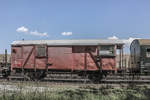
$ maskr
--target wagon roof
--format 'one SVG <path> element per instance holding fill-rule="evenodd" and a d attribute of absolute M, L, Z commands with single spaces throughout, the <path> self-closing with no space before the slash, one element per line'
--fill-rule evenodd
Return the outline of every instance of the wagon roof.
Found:
<path fill-rule="evenodd" d="M 51 46 L 68 46 L 77 45 L 81 46 L 88 45 L 92 46 L 93 44 L 93 46 L 96 45 L 94 46 L 99 45 L 115 45 L 120 46 L 124 45 L 123 41 L 119 40 L 102 39 L 87 39 L 83 40 L 29 40 L 15 41 L 12 42 L 11 45 L 36 45 L 43 44 Z"/>
<path fill-rule="evenodd" d="M 150 45 L 150 39 L 136 39 L 138 40 L 140 45 Z"/>

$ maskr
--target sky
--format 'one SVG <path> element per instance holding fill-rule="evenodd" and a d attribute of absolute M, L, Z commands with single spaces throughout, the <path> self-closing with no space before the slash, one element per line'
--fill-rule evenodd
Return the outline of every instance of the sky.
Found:
<path fill-rule="evenodd" d="M 49 40 L 54 39 L 52 40 L 59 39 L 106 39 L 110 38 L 117 39 L 132 40 L 136 38 L 150 38 L 150 0 L 0 0 L 0 35 L 1 33 L 0 42 L 0 53 L 3 53 L 6 48 L 10 53 L 10 44 L 15 40 Z"/>

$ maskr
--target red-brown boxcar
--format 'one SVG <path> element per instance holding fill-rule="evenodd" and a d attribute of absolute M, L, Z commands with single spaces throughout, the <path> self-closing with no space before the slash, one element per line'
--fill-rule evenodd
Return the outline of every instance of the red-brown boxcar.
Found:
<path fill-rule="evenodd" d="M 11 71 L 20 72 L 31 72 L 42 71 L 46 72 L 55 70 L 56 71 L 88 71 L 86 72 L 102 70 L 103 71 L 116 71 L 116 49 L 122 49 L 123 45 L 123 42 L 118 40 L 100 40 L 96 39 L 94 40 L 43 40 L 23 41 L 25 40 L 19 41 L 14 41 L 11 46 Z"/>

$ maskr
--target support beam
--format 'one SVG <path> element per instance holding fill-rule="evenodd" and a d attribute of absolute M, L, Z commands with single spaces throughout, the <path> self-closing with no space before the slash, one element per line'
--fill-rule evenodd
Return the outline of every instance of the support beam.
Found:
<path fill-rule="evenodd" d="M 119 67 L 121 70 L 121 47 L 120 49 L 119 52 L 120 50 L 119 57 Z"/>
<path fill-rule="evenodd" d="M 5 68 L 7 65 L 7 49 L 5 49 Z"/>
<path fill-rule="evenodd" d="M 96 66 L 101 72 L 102 70 L 102 69 L 100 65 L 98 64 L 97 60 L 96 60 L 91 52 L 89 52 L 90 55 Z"/>
<path fill-rule="evenodd" d="M 123 49 L 123 45 L 122 47 L 122 68 L 124 68 L 124 58 Z"/>
<path fill-rule="evenodd" d="M 48 65 L 49 67 L 48 60 L 48 47 L 46 46 L 45 45 L 46 49 L 46 75 L 48 72 Z"/>
<path fill-rule="evenodd" d="M 84 69 L 86 73 L 87 70 L 87 53 L 84 53 Z"/>
<path fill-rule="evenodd" d="M 85 79 L 84 82 L 86 83 L 87 71 L 87 53 L 84 53 L 84 75 Z"/>

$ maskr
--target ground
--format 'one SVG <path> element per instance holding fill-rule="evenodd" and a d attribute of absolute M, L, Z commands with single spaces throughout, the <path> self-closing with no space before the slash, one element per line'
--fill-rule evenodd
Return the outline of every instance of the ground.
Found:
<path fill-rule="evenodd" d="M 150 85 L 146 85 L 124 84 L 81 84 L 61 83 L 52 83 L 42 82 L 44 83 L 38 82 L 1 82 L 0 85 L 0 100 L 150 100 L 150 94 L 149 96 L 150 90 Z"/>

